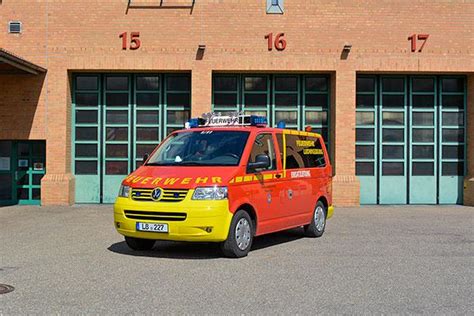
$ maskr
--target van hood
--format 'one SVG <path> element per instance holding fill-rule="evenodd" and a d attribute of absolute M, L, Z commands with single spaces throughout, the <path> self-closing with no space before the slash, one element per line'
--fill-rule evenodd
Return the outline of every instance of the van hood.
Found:
<path fill-rule="evenodd" d="M 158 187 L 162 188 L 191 189 L 200 186 L 227 185 L 237 172 L 238 167 L 234 166 L 224 167 L 182 166 L 176 167 L 162 166 L 142 166 L 124 179 L 123 184 L 136 188 L 154 188 Z"/>

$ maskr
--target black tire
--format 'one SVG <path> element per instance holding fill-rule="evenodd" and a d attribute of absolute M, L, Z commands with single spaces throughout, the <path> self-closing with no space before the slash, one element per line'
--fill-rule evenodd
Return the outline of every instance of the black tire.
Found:
<path fill-rule="evenodd" d="M 228 236 L 225 241 L 221 243 L 221 250 L 224 256 L 234 258 L 246 257 L 248 253 L 251 248 L 253 240 L 254 232 L 254 226 L 252 221 L 248 213 L 243 210 L 239 210 L 234 214 L 229 230 Z M 237 239 L 237 230 L 239 230 L 241 238 L 239 243 Z"/>
<path fill-rule="evenodd" d="M 138 251 L 148 250 L 152 249 L 155 244 L 155 240 L 145 239 L 130 237 L 125 236 L 125 241 L 127 244 L 130 249 Z"/>
<path fill-rule="evenodd" d="M 314 210 L 310 225 L 308 225 L 304 226 L 304 232 L 305 236 L 310 237 L 320 237 L 323 235 L 325 228 L 326 224 L 327 210 L 324 204 L 320 201 L 318 201 Z"/>

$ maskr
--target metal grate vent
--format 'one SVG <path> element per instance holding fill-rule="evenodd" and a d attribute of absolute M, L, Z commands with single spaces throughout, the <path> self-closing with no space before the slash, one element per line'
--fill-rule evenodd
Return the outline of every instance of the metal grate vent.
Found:
<path fill-rule="evenodd" d="M 9 33 L 21 33 L 22 31 L 22 23 L 19 21 L 10 21 L 8 25 L 8 29 Z"/>

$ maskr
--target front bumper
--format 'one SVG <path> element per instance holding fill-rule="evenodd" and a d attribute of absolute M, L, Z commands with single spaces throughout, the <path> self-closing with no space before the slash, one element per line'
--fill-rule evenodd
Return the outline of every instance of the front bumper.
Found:
<path fill-rule="evenodd" d="M 125 236 L 138 238 L 160 240 L 186 241 L 209 242 L 217 242 L 224 241 L 227 237 L 233 214 L 229 211 L 228 200 L 208 201 L 201 201 L 191 200 L 192 191 L 185 200 L 178 202 L 167 202 L 135 201 L 129 198 L 118 197 L 114 205 L 114 221 L 116 230 L 121 234 Z M 129 211 L 154 212 L 167 212 L 171 213 L 175 212 L 186 213 L 186 219 L 182 221 L 131 219 L 126 217 L 125 210 Z M 136 230 L 136 222 L 153 223 L 164 223 L 168 224 L 168 233 L 143 232 Z"/>

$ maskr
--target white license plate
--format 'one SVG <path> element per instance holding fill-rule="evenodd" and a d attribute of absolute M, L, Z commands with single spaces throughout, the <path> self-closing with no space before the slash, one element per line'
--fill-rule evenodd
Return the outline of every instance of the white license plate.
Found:
<path fill-rule="evenodd" d="M 168 224 L 164 223 L 145 223 L 137 222 L 136 225 L 136 230 L 138 231 L 157 232 L 168 232 Z"/>

